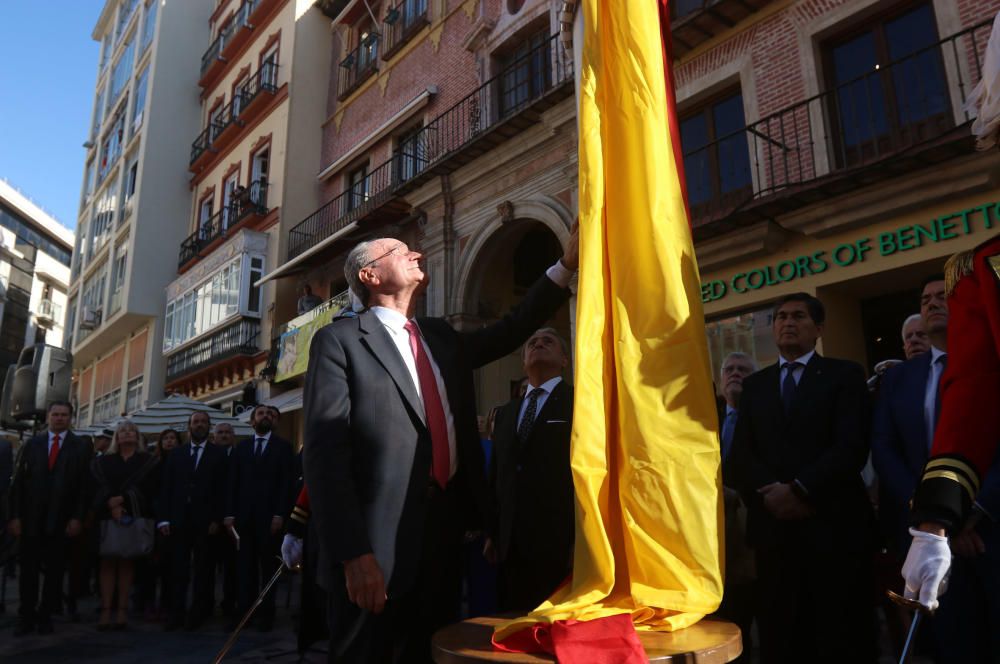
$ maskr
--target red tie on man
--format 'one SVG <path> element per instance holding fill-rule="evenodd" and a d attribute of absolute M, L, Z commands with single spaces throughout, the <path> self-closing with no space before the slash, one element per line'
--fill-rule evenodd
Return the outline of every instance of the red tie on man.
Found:
<path fill-rule="evenodd" d="M 60 435 L 56 432 L 53 436 L 52 444 L 49 451 L 48 464 L 48 468 L 50 471 L 54 468 L 60 448 L 59 444 L 60 442 Z"/>
<path fill-rule="evenodd" d="M 430 361 L 421 342 L 419 329 L 413 320 L 409 320 L 404 326 L 409 335 L 409 344 L 415 360 L 418 378 L 425 408 L 426 419 L 432 442 L 432 476 L 442 488 L 446 487 L 450 473 L 450 454 L 446 421 L 440 394 Z"/>

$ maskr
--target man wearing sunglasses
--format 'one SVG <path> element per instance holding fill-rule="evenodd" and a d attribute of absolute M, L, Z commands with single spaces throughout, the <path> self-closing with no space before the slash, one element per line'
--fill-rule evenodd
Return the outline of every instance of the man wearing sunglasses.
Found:
<path fill-rule="evenodd" d="M 313 338 L 305 390 L 305 438 L 304 471 L 316 537 L 319 584 L 327 591 L 331 662 L 374 664 L 431 662 L 430 638 L 435 630 L 458 619 L 461 590 L 461 547 L 464 532 L 490 527 L 487 487 L 477 429 L 473 370 L 513 352 L 569 299 L 568 283 L 578 264 L 575 225 L 563 257 L 536 281 L 521 302 L 503 319 L 475 331 L 459 332 L 441 318 L 414 318 L 417 297 L 428 287 L 421 254 L 397 239 L 382 238 L 358 244 L 347 256 L 344 277 L 365 308 L 357 317 L 337 319 Z"/>

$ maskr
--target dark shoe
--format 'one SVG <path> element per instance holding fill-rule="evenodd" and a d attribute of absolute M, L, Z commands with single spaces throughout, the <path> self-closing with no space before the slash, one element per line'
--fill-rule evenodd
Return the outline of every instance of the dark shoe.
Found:
<path fill-rule="evenodd" d="M 35 625 L 31 622 L 19 619 L 15 626 L 13 633 L 15 637 L 23 636 L 31 633 L 35 631 Z"/>
<path fill-rule="evenodd" d="M 49 634 L 53 633 L 53 626 L 50 619 L 40 619 L 38 622 L 38 626 L 37 630 L 39 634 Z"/>

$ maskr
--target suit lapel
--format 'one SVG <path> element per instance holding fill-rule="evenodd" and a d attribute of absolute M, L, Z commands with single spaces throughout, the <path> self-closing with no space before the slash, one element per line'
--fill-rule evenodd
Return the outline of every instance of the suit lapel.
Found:
<path fill-rule="evenodd" d="M 918 357 L 915 363 L 909 380 L 905 381 L 905 403 L 914 404 L 914 408 L 907 419 L 912 431 L 910 437 L 904 437 L 904 441 L 913 441 L 906 445 L 905 454 L 909 458 L 911 467 L 919 472 L 926 461 L 928 453 L 927 443 L 928 435 L 924 412 L 925 392 L 931 366 L 932 353 L 928 351 Z"/>
<path fill-rule="evenodd" d="M 362 334 L 361 343 L 365 345 L 390 376 L 407 403 L 417 415 L 421 422 L 425 421 L 424 409 L 410 375 L 395 345 L 382 324 L 371 310 L 366 310 L 358 316 L 359 329 Z"/>

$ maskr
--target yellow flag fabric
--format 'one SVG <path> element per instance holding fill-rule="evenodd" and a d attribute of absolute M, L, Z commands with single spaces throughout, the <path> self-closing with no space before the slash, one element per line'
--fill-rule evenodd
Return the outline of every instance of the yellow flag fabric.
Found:
<path fill-rule="evenodd" d="M 660 22 L 656 0 L 583 0 L 584 38 L 579 100 L 580 210 L 581 252 L 577 309 L 575 395 L 571 456 L 576 496 L 576 535 L 573 579 L 528 616 L 498 626 L 494 639 L 498 641 L 534 623 L 569 619 L 588 620 L 629 612 L 637 629 L 670 631 L 690 626 L 717 608 L 722 596 L 721 551 L 722 514 L 718 425 L 693 243 L 668 124 L 669 117 Z"/>

